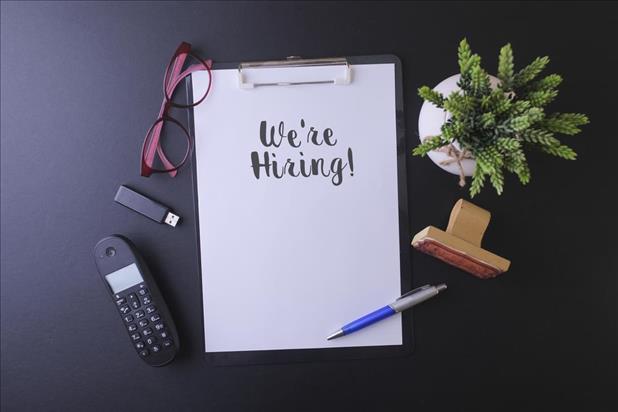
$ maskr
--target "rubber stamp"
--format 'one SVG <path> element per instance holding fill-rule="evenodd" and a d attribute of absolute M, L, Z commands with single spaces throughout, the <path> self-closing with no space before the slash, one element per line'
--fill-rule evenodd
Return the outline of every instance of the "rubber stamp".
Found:
<path fill-rule="evenodd" d="M 460 198 L 456 203 L 451 212 L 447 229 L 444 231 L 432 226 L 427 227 L 415 235 L 412 241 L 412 246 L 425 253 L 433 256 L 449 264 L 459 268 L 481 279 L 493 278 L 509 269 L 510 261 L 486 250 L 481 247 L 482 239 L 491 218 L 490 212 Z"/>

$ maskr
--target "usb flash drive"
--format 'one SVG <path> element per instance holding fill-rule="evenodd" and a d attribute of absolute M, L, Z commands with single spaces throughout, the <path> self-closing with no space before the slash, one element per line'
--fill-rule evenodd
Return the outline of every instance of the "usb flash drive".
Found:
<path fill-rule="evenodd" d="M 141 194 L 130 189 L 125 186 L 121 185 L 116 194 L 114 200 L 118 203 L 155 221 L 159 223 L 165 223 L 175 228 L 180 219 L 179 216 L 171 212 L 170 208 L 155 201 Z"/>

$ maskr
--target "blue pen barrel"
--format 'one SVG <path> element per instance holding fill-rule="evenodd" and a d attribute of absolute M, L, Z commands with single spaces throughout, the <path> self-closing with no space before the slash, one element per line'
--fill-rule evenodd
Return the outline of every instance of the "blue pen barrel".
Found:
<path fill-rule="evenodd" d="M 346 334 L 354 332 L 379 321 L 388 317 L 396 313 L 391 307 L 387 305 L 356 320 L 342 327 L 342 331 Z"/>

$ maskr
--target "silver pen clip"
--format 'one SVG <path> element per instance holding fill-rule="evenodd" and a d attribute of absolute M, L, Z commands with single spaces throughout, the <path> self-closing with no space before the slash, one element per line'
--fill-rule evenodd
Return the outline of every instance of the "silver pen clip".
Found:
<path fill-rule="evenodd" d="M 425 285 L 412 290 L 402 295 L 398 298 L 395 300 L 399 300 L 417 292 L 433 287 L 434 286 L 427 284 L 429 285 Z"/>

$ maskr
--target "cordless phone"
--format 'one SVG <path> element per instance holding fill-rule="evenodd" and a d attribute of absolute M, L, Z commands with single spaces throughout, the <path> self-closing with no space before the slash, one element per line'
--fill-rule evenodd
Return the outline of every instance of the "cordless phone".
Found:
<path fill-rule="evenodd" d="M 179 350 L 179 338 L 172 317 L 154 280 L 147 266 L 135 247 L 128 239 L 118 235 L 114 235 L 100 240 L 95 247 L 95 259 L 98 270 L 121 318 L 123 326 L 127 332 L 132 345 L 143 360 L 151 366 L 162 366 L 172 361 Z"/>

